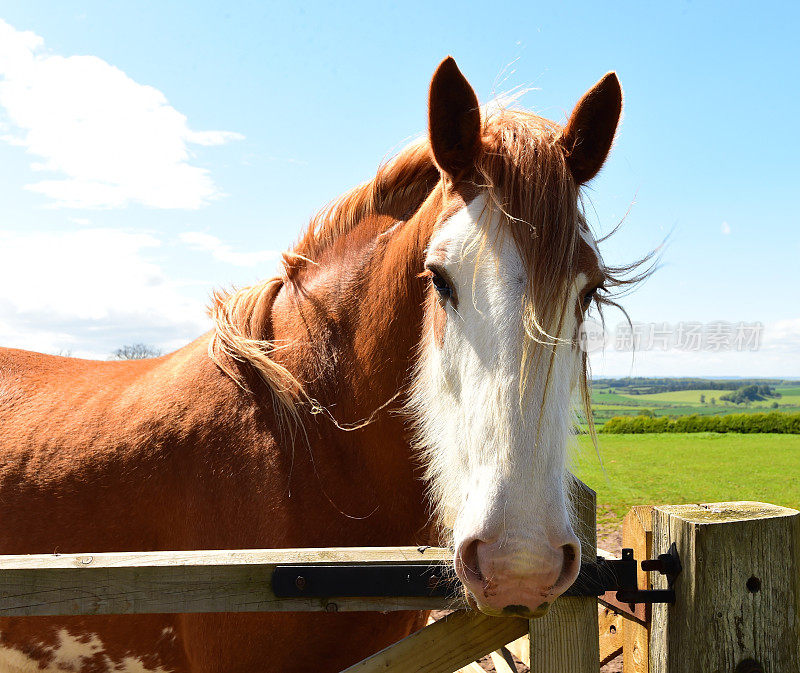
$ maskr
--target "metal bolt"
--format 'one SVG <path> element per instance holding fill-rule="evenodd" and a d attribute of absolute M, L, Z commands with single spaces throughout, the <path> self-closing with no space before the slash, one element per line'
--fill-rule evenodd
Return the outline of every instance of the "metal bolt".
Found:
<path fill-rule="evenodd" d="M 338 612 L 338 606 L 336 603 L 330 602 L 332 603 L 327 603 L 325 607 L 326 612 Z"/>
<path fill-rule="evenodd" d="M 734 673 L 764 673 L 764 670 L 760 663 L 752 659 L 745 659 L 738 664 L 734 670 Z"/>
<path fill-rule="evenodd" d="M 649 572 L 656 571 L 663 575 L 677 574 L 680 569 L 680 564 L 671 554 L 667 553 L 668 554 L 660 554 L 657 559 L 650 559 L 641 561 L 641 569 Z"/>
<path fill-rule="evenodd" d="M 302 576 L 298 576 L 295 580 L 295 584 L 297 588 L 301 591 L 305 589 L 307 583 L 305 578 Z"/>

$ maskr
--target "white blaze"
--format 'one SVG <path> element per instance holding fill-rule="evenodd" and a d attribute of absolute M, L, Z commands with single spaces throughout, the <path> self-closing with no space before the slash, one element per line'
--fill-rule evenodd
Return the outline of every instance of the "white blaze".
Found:
<path fill-rule="evenodd" d="M 440 505 L 445 524 L 454 531 L 456 545 L 466 536 L 507 539 L 512 548 L 520 543 L 519 563 L 536 564 L 537 549 L 543 544 L 558 545 L 571 534 L 565 493 L 566 447 L 572 421 L 571 393 L 580 367 L 580 355 L 571 342 L 576 326 L 572 303 L 566 311 L 560 336 L 566 339 L 557 347 L 543 405 L 549 348 L 529 342 L 528 348 L 545 348 L 543 368 L 529 372 L 524 397 L 520 399 L 521 368 L 525 341 L 522 306 L 529 276 L 511 236 L 498 236 L 498 226 L 504 226 L 498 214 L 490 222 L 484 212 L 486 196 L 480 196 L 437 228 L 429 247 L 429 261 L 436 260 L 452 279 L 458 298 L 457 309 L 450 301 L 444 307 L 448 317 L 441 344 L 430 333 L 425 337 L 411 405 L 418 420 L 419 442 L 428 456 L 434 501 Z M 578 278 L 569 301 L 575 302 L 582 280 Z"/>

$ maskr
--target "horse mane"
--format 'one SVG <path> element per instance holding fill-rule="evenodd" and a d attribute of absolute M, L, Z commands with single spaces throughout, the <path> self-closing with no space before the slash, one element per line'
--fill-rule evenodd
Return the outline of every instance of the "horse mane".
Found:
<path fill-rule="evenodd" d="M 536 360 L 549 351 L 548 379 L 555 349 L 540 346 L 555 345 L 567 309 L 565 298 L 577 269 L 581 230 L 588 231 L 576 183 L 571 175 L 560 140 L 562 127 L 533 113 L 497 106 L 482 115 L 483 148 L 478 157 L 472 179 L 476 188 L 488 191 L 487 207 L 503 213 L 510 225 L 500 229 L 512 237 L 529 272 L 524 311 L 525 330 L 531 347 L 523 361 L 523 375 L 538 366 Z M 264 282 L 232 291 L 214 291 L 209 311 L 215 327 L 208 354 L 222 370 L 245 387 L 230 361 L 250 364 L 273 393 L 276 411 L 298 417 L 297 401 L 307 401 L 316 406 L 293 375 L 272 357 L 273 353 L 290 345 L 277 343 L 262 333 L 272 302 L 282 286 L 298 282 L 299 271 L 317 260 L 332 244 L 361 225 L 375 227 L 375 237 L 388 227 L 386 219 L 369 215 L 387 215 L 396 221 L 411 218 L 442 178 L 427 139 L 419 139 L 380 166 L 374 178 L 358 186 L 328 204 L 316 214 L 295 246 L 283 255 L 278 275 Z M 625 267 L 604 267 L 606 288 L 628 285 L 642 279 L 650 270 L 629 279 L 623 276 L 648 260 L 652 255 Z M 581 395 L 590 422 L 587 362 L 583 352 Z M 616 304 L 608 297 L 599 297 L 596 304 Z"/>
<path fill-rule="evenodd" d="M 407 219 L 418 209 L 439 181 L 440 176 L 427 141 L 419 140 L 410 144 L 397 155 L 380 166 L 374 178 L 354 188 L 328 204 L 312 218 L 305 232 L 291 250 L 283 253 L 278 275 L 258 284 L 229 291 L 214 290 L 208 312 L 214 324 L 214 333 L 209 346 L 209 356 L 222 370 L 242 387 L 246 387 L 233 362 L 250 364 L 273 393 L 276 411 L 283 418 L 287 413 L 297 418 L 297 401 L 315 402 L 306 395 L 299 381 L 272 357 L 273 353 L 290 345 L 278 343 L 262 334 L 264 320 L 254 319 L 266 317 L 281 287 L 296 282 L 300 270 L 317 259 L 332 243 L 349 233 L 370 215 L 387 215 L 397 220 Z M 370 218 L 373 226 L 379 226 L 380 218 Z M 376 228 L 375 235 L 382 233 Z"/>
<path fill-rule="evenodd" d="M 421 139 L 408 145 L 397 155 L 380 166 L 375 177 L 347 192 L 324 207 L 312 218 L 304 234 L 290 253 L 284 257 L 284 270 L 291 277 L 297 268 L 318 257 L 331 244 L 351 231 L 369 215 L 386 215 L 398 220 L 408 219 L 415 213 L 439 181 L 440 175 L 427 140 Z M 375 235 L 382 232 L 376 229 Z"/>

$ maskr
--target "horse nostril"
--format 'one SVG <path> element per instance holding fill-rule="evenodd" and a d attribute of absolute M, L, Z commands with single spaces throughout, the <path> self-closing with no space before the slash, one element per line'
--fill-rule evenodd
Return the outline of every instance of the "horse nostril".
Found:
<path fill-rule="evenodd" d="M 466 583 L 473 582 L 479 582 L 483 580 L 483 575 L 481 571 L 478 556 L 478 547 L 480 543 L 479 539 L 474 539 L 466 544 L 462 545 L 459 554 L 460 564 L 465 576 Z"/>
<path fill-rule="evenodd" d="M 572 582 L 575 571 L 579 563 L 579 549 L 577 545 L 571 543 L 562 545 L 561 549 L 563 558 L 561 571 L 554 587 L 560 587 L 566 582 Z"/>

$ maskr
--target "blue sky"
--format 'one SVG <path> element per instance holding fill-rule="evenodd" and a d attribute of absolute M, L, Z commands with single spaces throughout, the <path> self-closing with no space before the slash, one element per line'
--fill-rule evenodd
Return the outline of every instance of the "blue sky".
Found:
<path fill-rule="evenodd" d="M 590 218 L 598 232 L 607 232 L 631 209 L 621 231 L 601 247 L 610 264 L 634 259 L 670 236 L 658 273 L 624 302 L 633 320 L 644 324 L 694 322 L 763 323 L 763 342 L 756 352 L 641 350 L 634 358 L 611 347 L 592 356 L 596 375 L 697 375 L 800 376 L 800 322 L 794 278 L 800 256 L 800 219 L 796 211 L 798 136 L 797 38 L 800 9 L 791 3 L 685 3 L 466 3 L 437 7 L 424 3 L 322 3 L 305 5 L 262 2 L 18 2 L 6 0 L 0 11 L 0 213 L 0 344 L 103 359 L 120 344 L 143 341 L 171 350 L 207 328 L 203 308 L 212 287 L 247 283 L 272 275 L 277 252 L 290 246 L 311 214 L 327 201 L 372 175 L 378 163 L 425 128 L 427 84 L 438 61 L 452 53 L 483 101 L 517 86 L 533 87 L 520 104 L 561 122 L 581 94 L 608 70 L 617 70 L 625 92 L 624 119 L 608 165 L 587 191 Z M 611 333 L 621 316 L 609 315 Z"/>

